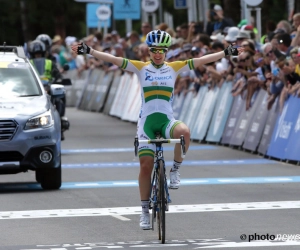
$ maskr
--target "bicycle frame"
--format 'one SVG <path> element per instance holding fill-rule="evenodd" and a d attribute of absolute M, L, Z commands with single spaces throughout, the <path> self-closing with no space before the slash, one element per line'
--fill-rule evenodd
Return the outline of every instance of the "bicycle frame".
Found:
<path fill-rule="evenodd" d="M 178 139 L 166 139 L 162 138 L 158 132 L 156 135 L 156 139 L 146 140 L 139 140 L 135 137 L 134 147 L 135 145 L 135 156 L 137 156 L 137 152 L 139 143 L 145 143 L 149 144 L 152 143 L 156 145 L 155 155 L 154 166 L 152 173 L 152 178 L 150 191 L 149 198 L 149 209 L 152 209 L 152 230 L 154 230 L 154 223 L 156 220 L 156 213 L 158 213 L 158 227 L 159 239 L 163 243 L 165 243 L 165 211 L 169 211 L 169 203 L 172 203 L 171 198 L 169 192 L 167 180 L 165 173 L 165 163 L 163 154 L 163 150 L 162 143 L 181 143 L 181 157 L 184 158 L 185 156 L 185 143 L 183 135 Z"/>

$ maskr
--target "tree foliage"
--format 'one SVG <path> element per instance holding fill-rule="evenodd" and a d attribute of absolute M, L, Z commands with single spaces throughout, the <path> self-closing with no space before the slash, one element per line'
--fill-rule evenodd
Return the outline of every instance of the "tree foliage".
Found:
<path fill-rule="evenodd" d="M 86 26 L 86 3 L 78 2 L 70 0 L 0 0 L 0 43 L 6 42 L 8 44 L 22 44 L 26 41 L 35 39 L 37 35 L 45 33 L 52 37 L 57 34 L 65 37 L 69 35 L 81 38 L 87 35 Z M 286 5 L 286 1 L 278 0 L 264 0 L 261 5 L 262 11 L 262 22 L 263 24 L 270 20 L 277 22 L 283 19 L 287 19 Z M 210 2 L 221 4 L 226 16 L 230 16 L 237 24 L 240 20 L 240 0 L 211 0 Z M 174 9 L 174 0 L 163 0 L 163 10 L 168 12 L 173 15 L 174 27 L 188 22 L 187 10 L 178 10 Z M 123 37 L 126 31 L 125 20 L 112 20 L 113 27 L 117 29 Z M 133 30 L 140 32 L 141 20 L 133 20 Z M 300 7 L 299 1 L 295 1 L 296 12 Z M 158 16 L 157 20 L 160 21 Z"/>

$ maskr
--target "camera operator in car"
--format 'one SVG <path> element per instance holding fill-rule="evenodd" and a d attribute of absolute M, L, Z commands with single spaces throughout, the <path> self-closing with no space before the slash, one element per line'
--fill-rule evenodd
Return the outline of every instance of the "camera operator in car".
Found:
<path fill-rule="evenodd" d="M 53 61 L 45 57 L 46 51 L 46 45 L 42 41 L 38 40 L 33 40 L 35 41 L 30 42 L 29 47 L 30 61 L 38 73 L 44 85 L 48 85 L 54 83 L 59 79 L 62 79 L 62 75 L 56 65 Z M 55 100 L 55 105 L 57 110 L 60 115 L 62 124 L 61 136 L 61 140 L 65 139 L 64 135 L 64 131 L 69 128 L 69 123 L 66 117 L 64 117 L 65 113 L 65 102 L 64 98 L 60 98 Z M 64 67 L 64 70 L 67 70 L 67 67 Z"/>

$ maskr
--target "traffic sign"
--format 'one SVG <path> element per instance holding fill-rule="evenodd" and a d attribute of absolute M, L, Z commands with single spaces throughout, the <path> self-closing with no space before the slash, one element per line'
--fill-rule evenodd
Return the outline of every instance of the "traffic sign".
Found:
<path fill-rule="evenodd" d="M 103 21 L 108 20 L 111 16 L 111 10 L 108 6 L 104 5 L 101 5 L 97 8 L 96 13 L 96 14 L 99 20 Z"/>
<path fill-rule="evenodd" d="M 156 11 L 158 9 L 159 5 L 159 1 L 157 0 L 142 0 L 142 9 L 146 12 L 151 12 L 149 13 Z"/>
<path fill-rule="evenodd" d="M 177 9 L 184 9 L 188 8 L 187 3 L 187 1 L 185 0 L 174 0 L 174 8 Z"/>

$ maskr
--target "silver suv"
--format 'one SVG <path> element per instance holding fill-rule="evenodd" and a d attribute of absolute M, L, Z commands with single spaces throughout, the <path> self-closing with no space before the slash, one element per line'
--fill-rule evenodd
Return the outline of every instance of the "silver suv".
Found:
<path fill-rule="evenodd" d="M 41 185 L 43 189 L 60 189 L 62 180 L 61 175 L 61 121 L 58 113 L 51 101 L 51 97 L 45 90 L 43 84 L 35 70 L 26 56 L 22 47 L 10 46 L 0 46 L 0 174 L 14 174 L 31 170 L 35 171 L 36 175 L 36 179 Z M 52 97 L 60 96 L 64 94 L 64 85 L 53 84 L 51 86 L 50 93 Z"/>

